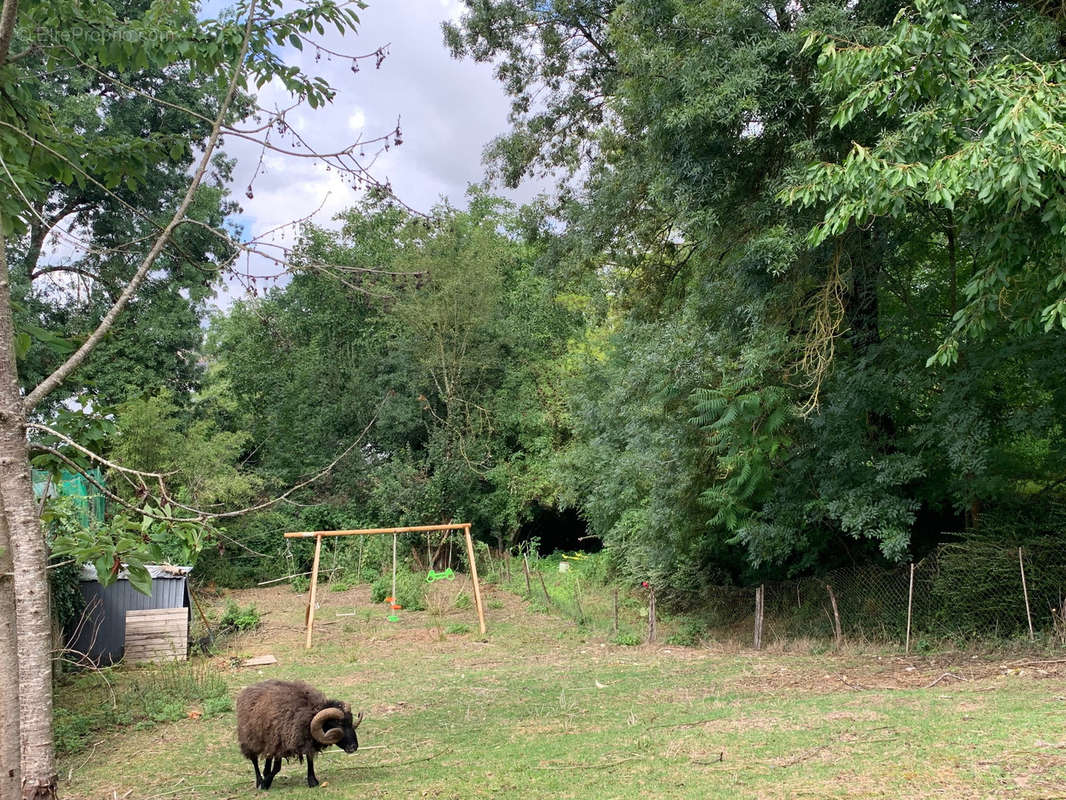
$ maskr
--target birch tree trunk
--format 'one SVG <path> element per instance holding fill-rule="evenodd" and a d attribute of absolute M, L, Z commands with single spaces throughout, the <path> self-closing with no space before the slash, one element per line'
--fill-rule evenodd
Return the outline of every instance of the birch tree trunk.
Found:
<path fill-rule="evenodd" d="M 0 686 L 6 687 L 0 694 L 0 800 L 17 797 L 20 781 L 19 713 L 17 645 L 13 580 L 13 568 L 2 499 L 0 495 Z M 0 260 L 3 256 L 2 246 L 0 242 Z"/>
<path fill-rule="evenodd" d="M 52 732 L 51 653 L 52 644 L 46 547 L 34 501 L 26 436 L 26 412 L 18 381 L 8 267 L 4 242 L 0 236 L 0 489 L 14 575 L 13 582 L 17 643 L 21 794 L 23 800 L 50 800 L 56 797 L 56 777 Z"/>

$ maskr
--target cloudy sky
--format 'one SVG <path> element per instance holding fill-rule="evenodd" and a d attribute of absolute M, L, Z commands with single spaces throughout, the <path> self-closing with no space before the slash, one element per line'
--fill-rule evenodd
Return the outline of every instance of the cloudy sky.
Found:
<path fill-rule="evenodd" d="M 371 138 L 393 130 L 399 116 L 404 144 L 379 156 L 372 171 L 380 179 L 389 179 L 396 194 L 414 209 L 427 210 L 445 195 L 455 205 L 464 206 L 467 185 L 483 179 L 482 151 L 488 142 L 507 128 L 508 101 L 492 74 L 492 66 L 453 60 L 443 43 L 441 24 L 444 19 L 458 19 L 462 8 L 457 0 L 373 0 L 361 14 L 362 25 L 358 35 L 340 38 L 333 29 L 320 43 L 340 53 L 363 54 L 387 45 L 388 56 L 377 70 L 372 59 L 361 61 L 359 73 L 353 74 L 350 60 L 322 55 L 317 63 L 313 48 L 286 51 L 286 59 L 326 78 L 338 92 L 333 104 L 317 111 L 304 107 L 287 115 L 287 121 L 320 152 L 338 150 L 360 137 Z M 247 239 L 319 210 L 313 220 L 325 226 L 335 213 L 352 205 L 359 195 L 338 174 L 311 160 L 266 154 L 261 171 L 256 174 L 260 148 L 232 138 L 224 143 L 225 152 L 237 160 L 232 189 L 244 209 L 238 220 Z M 259 92 L 259 103 L 266 107 L 283 107 L 292 103 L 288 93 L 270 84 Z M 291 240 L 291 231 L 274 235 L 277 245 Z M 510 196 L 523 201 L 532 195 L 533 187 Z M 267 265 L 253 266 L 253 272 L 274 272 Z M 223 3 L 207 3 L 203 13 L 208 14 Z M 254 192 L 251 200 L 244 195 L 250 181 Z"/>

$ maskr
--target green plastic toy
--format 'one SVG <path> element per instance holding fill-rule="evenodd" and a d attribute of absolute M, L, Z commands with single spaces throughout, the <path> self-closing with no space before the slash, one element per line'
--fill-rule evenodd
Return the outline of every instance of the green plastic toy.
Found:
<path fill-rule="evenodd" d="M 455 574 L 451 568 L 448 568 L 442 572 L 437 572 L 431 569 L 428 573 L 426 581 L 431 582 L 444 579 L 450 580 L 454 580 Z"/>

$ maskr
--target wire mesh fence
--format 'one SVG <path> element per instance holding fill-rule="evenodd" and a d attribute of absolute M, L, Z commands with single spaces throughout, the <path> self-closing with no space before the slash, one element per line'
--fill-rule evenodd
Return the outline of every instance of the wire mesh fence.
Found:
<path fill-rule="evenodd" d="M 943 545 L 917 563 L 887 569 L 874 566 L 857 566 L 799 579 L 766 583 L 759 587 L 714 586 L 706 589 L 697 614 L 676 619 L 662 609 L 657 641 L 687 643 L 701 637 L 753 646 L 758 626 L 761 645 L 805 639 L 835 643 L 860 641 L 894 643 L 912 651 L 943 640 L 1019 639 L 1066 646 L 1066 550 L 1054 536 L 1028 541 L 1020 547 L 993 540 L 969 540 Z M 567 569 L 566 557 L 530 558 L 528 580 L 521 555 L 496 553 L 479 544 L 478 559 L 483 580 L 500 583 L 529 600 L 535 609 L 561 614 L 602 633 L 631 642 L 648 639 L 652 586 L 613 586 L 607 575 L 607 559 L 595 555 L 584 562 L 578 553 Z M 302 561 L 292 554 L 270 559 L 245 551 L 227 553 L 218 577 L 246 569 L 245 585 L 291 578 L 300 574 Z M 357 582 L 369 580 L 379 569 L 380 555 L 351 546 L 323 555 L 325 568 Z"/>
<path fill-rule="evenodd" d="M 871 566 L 840 569 L 818 577 L 763 584 L 763 642 L 800 638 L 897 642 L 908 648 L 933 640 L 1027 638 L 1066 646 L 1066 619 L 1062 610 L 1066 589 L 1066 551 L 1049 541 L 1019 548 L 971 543 L 943 546 L 919 562 L 889 570 Z M 721 635 L 755 641 L 757 587 L 720 587 L 710 590 L 707 605 L 713 628 Z"/>

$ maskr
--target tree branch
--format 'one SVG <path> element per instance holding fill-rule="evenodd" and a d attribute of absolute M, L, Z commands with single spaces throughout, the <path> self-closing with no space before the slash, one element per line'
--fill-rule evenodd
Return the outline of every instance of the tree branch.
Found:
<path fill-rule="evenodd" d="M 229 84 L 225 98 L 222 103 L 205 146 L 200 162 L 187 190 L 182 202 L 133 277 L 120 296 L 91 335 L 65 362 L 28 394 L 25 400 L 25 407 L 27 416 L 41 400 L 57 388 L 74 370 L 78 368 L 109 331 L 117 318 L 128 304 L 148 274 L 152 266 L 191 206 L 196 192 L 204 177 L 219 139 L 223 122 L 233 102 L 249 45 L 254 21 L 256 0 L 251 0 L 241 48 Z M 13 3 L 17 0 L 5 0 L 5 14 L 7 9 L 7 1 Z"/>
<path fill-rule="evenodd" d="M 0 13 L 0 65 L 7 64 L 11 42 L 14 32 L 18 9 L 18 0 L 4 0 L 2 10 Z"/>

